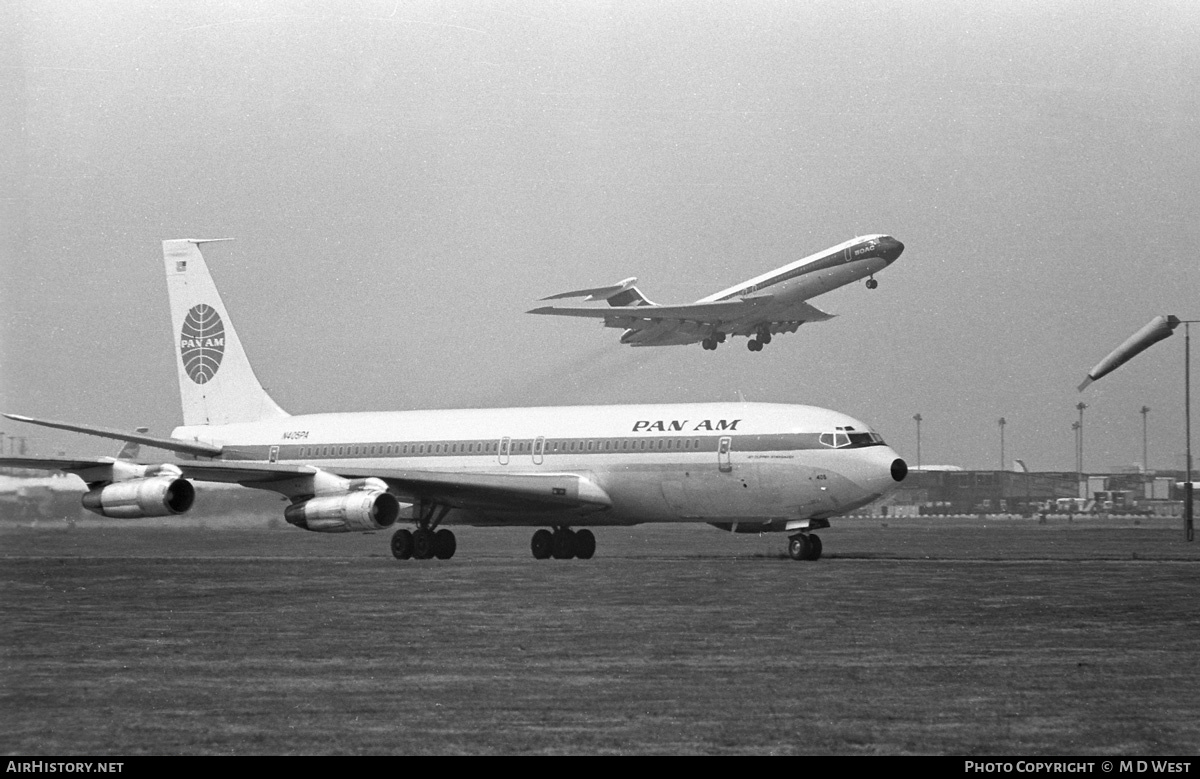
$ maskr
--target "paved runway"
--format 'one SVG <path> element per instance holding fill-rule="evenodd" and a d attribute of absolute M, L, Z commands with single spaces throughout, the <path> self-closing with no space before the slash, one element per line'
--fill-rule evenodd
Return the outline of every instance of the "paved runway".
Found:
<path fill-rule="evenodd" d="M 844 520 L 822 534 L 826 558 L 799 564 L 783 557 L 784 536 L 734 536 L 703 526 L 603 529 L 592 561 L 533 561 L 526 530 L 458 529 L 459 553 L 451 561 L 394 561 L 386 536 L 326 536 L 232 520 L 167 527 L 104 523 L 0 527 L 4 588 L 0 604 L 5 633 L 0 735 L 5 752 L 28 754 L 496 753 L 1193 754 L 1200 750 L 1200 679 L 1194 599 L 1200 582 L 1200 554 L 1177 527 L 1092 522 Z"/>

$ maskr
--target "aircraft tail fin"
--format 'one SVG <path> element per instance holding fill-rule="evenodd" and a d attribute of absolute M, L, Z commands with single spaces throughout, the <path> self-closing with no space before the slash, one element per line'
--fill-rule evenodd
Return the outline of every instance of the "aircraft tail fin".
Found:
<path fill-rule="evenodd" d="M 561 293 L 543 298 L 543 300 L 549 300 L 578 297 L 586 297 L 586 301 L 606 300 L 611 307 L 656 305 L 642 294 L 635 285 L 637 277 L 630 277 L 615 284 L 601 287 L 583 289 Z"/>
<path fill-rule="evenodd" d="M 289 416 L 269 395 L 258 381 L 215 286 L 200 250 L 200 244 L 212 241 L 199 239 L 163 240 L 163 254 L 176 348 L 177 373 L 180 387 L 184 425 L 220 425 L 269 419 Z"/>

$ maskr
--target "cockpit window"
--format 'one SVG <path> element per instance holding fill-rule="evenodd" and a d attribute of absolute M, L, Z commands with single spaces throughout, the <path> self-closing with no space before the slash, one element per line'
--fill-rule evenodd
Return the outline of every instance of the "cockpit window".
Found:
<path fill-rule="evenodd" d="M 858 448 L 885 445 L 883 439 L 875 432 L 856 432 L 853 427 L 836 427 L 834 432 L 828 432 L 820 434 L 819 441 L 822 445 L 833 448 Z"/>

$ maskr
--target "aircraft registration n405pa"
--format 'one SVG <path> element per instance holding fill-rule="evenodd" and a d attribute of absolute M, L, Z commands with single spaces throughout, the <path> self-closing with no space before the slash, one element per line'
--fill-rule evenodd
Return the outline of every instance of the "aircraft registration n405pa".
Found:
<path fill-rule="evenodd" d="M 688 304 L 659 306 L 645 297 L 635 285 L 636 278 L 626 279 L 613 285 L 572 291 L 542 298 L 546 300 L 583 297 L 588 301 L 607 301 L 608 307 L 548 306 L 533 309 L 527 313 L 602 319 L 604 326 L 625 329 L 620 342 L 634 346 L 662 346 L 701 343 L 704 349 L 714 350 L 730 336 L 747 336 L 750 351 L 761 351 L 774 335 L 795 332 L 802 323 L 828 320 L 834 316 L 805 303 L 809 299 L 865 277 L 868 289 L 879 286 L 873 276 L 896 260 L 905 248 L 901 242 L 886 234 L 860 236 Z"/>
<path fill-rule="evenodd" d="M 449 559 L 458 547 L 451 525 L 533 527 L 531 550 L 535 558 L 588 559 L 596 552 L 596 537 L 588 528 L 656 522 L 703 522 L 736 532 L 787 531 L 791 557 L 818 560 L 823 546 L 812 530 L 828 527 L 830 518 L 870 503 L 894 489 L 907 473 L 906 463 L 867 425 L 842 413 L 811 406 L 762 403 L 704 403 L 288 414 L 274 402 L 257 379 L 201 254 L 202 240 L 184 239 L 162 242 L 184 423 L 168 437 L 6 414 L 14 420 L 121 440 L 175 452 L 170 462 L 146 462 L 127 455 L 107 458 L 0 457 L 0 465 L 73 471 L 88 485 L 82 505 L 101 516 L 134 518 L 183 514 L 197 499 L 191 480 L 233 483 L 279 493 L 291 501 L 283 515 L 295 527 L 325 533 L 381 530 L 400 524 L 391 537 L 391 550 L 398 559 Z"/>

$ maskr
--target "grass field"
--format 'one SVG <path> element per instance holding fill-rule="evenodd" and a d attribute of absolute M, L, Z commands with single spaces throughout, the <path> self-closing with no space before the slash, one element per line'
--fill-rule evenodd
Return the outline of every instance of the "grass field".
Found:
<path fill-rule="evenodd" d="M 394 561 L 385 534 L 339 537 L 286 529 L 108 524 L 0 526 L 4 674 L 0 691 L 0 749 L 20 754 L 504 753 L 1195 754 L 1200 751 L 1200 551 L 1171 523 L 895 520 L 843 520 L 824 533 L 825 559 L 809 564 L 784 559 L 785 536 L 734 536 L 703 526 L 599 529 L 597 556 L 591 561 L 533 561 L 528 530 L 458 529 L 459 553 L 451 561 Z"/>

